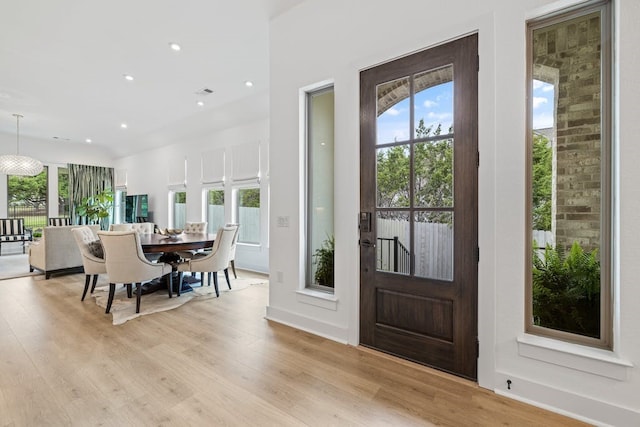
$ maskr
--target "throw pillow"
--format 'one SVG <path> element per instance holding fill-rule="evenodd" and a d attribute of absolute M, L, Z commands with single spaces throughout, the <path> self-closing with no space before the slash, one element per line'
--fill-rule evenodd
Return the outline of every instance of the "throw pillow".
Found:
<path fill-rule="evenodd" d="M 89 252 L 94 256 L 103 259 L 104 257 L 104 252 L 103 247 L 100 241 L 96 240 L 91 242 L 88 245 Z"/>

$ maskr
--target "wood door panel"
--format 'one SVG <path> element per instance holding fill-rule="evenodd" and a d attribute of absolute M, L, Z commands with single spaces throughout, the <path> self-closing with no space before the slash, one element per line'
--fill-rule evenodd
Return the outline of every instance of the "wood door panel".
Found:
<path fill-rule="evenodd" d="M 376 324 L 388 326 L 419 334 L 425 337 L 441 339 L 449 342 L 453 342 L 453 300 L 432 298 L 384 289 L 378 289 Z"/>
<path fill-rule="evenodd" d="M 387 327 L 381 325 L 376 327 L 376 340 L 373 348 L 423 364 L 436 367 L 449 372 L 456 372 L 456 361 L 452 356 L 455 346 L 451 343 L 435 339 L 426 339 L 423 336 L 409 333 L 406 331 Z"/>

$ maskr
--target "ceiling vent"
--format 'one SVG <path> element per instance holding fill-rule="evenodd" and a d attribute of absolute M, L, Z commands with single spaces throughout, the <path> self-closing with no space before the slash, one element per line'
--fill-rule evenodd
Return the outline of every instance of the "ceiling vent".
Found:
<path fill-rule="evenodd" d="M 205 87 L 206 88 L 199 89 L 199 90 L 195 92 L 195 94 L 203 96 L 209 95 L 213 93 L 213 90 L 210 89 Z"/>

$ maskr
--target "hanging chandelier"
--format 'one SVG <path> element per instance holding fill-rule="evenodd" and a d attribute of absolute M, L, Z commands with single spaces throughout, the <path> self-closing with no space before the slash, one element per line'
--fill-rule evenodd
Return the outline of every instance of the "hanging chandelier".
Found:
<path fill-rule="evenodd" d="M 8 175 L 29 176 L 34 176 L 40 174 L 43 169 L 43 164 L 39 161 L 30 157 L 20 155 L 19 148 L 19 120 L 24 117 L 19 114 L 13 114 L 14 118 L 16 116 L 17 126 L 16 155 L 7 154 L 0 156 L 0 173 Z"/>

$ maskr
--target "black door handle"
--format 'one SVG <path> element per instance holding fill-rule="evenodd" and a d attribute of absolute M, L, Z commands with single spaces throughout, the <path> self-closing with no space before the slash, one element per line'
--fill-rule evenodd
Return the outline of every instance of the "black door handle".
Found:
<path fill-rule="evenodd" d="M 361 240 L 360 245 L 364 247 L 375 247 L 375 244 L 373 243 L 368 239 L 363 239 L 365 240 Z"/>

